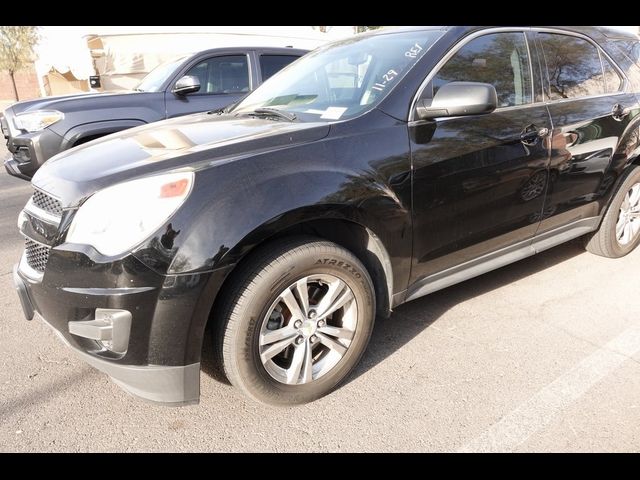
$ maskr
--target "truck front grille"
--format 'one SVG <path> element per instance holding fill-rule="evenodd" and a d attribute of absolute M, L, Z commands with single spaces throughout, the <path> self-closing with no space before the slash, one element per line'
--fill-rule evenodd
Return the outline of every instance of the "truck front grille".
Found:
<path fill-rule="evenodd" d="M 49 255 L 50 247 L 37 243 L 28 239 L 25 239 L 25 255 L 27 264 L 33 269 L 38 272 L 43 273 L 47 264 Z"/>
<path fill-rule="evenodd" d="M 37 207 L 51 214 L 59 217 L 62 216 L 63 211 L 61 202 L 55 198 L 42 192 L 38 190 L 35 190 L 32 199 L 33 204 Z"/>

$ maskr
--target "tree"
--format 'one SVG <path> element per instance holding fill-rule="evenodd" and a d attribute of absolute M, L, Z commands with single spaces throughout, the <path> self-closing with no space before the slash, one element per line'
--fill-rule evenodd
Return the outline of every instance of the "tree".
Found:
<path fill-rule="evenodd" d="M 8 71 L 12 81 L 15 99 L 19 101 L 19 96 L 15 80 L 15 73 L 31 63 L 33 60 L 33 47 L 37 44 L 39 37 L 37 27 L 33 26 L 0 26 L 0 70 L 4 70 Z"/>
<path fill-rule="evenodd" d="M 369 30 L 373 30 L 381 28 L 381 26 L 356 26 L 356 33 L 361 33 Z"/>

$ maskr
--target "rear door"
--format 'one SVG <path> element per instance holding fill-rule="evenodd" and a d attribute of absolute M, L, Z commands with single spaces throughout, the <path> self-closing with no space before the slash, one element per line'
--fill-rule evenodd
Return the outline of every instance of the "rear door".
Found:
<path fill-rule="evenodd" d="M 250 78 L 249 55 L 245 54 L 234 54 L 230 55 L 214 56 L 197 60 L 187 68 L 183 75 L 191 75 L 197 77 L 200 81 L 201 89 L 197 92 L 185 95 L 177 95 L 168 90 L 166 94 L 167 117 L 173 117 L 187 114 L 221 109 L 239 100 L 252 89 L 252 82 Z"/>
<path fill-rule="evenodd" d="M 629 113 L 638 107 L 636 97 L 626 89 L 627 81 L 613 62 L 591 39 L 581 35 L 551 30 L 540 29 L 536 34 L 537 40 L 546 70 L 546 94 L 553 127 L 551 139 L 550 181 L 545 203 L 544 216 L 538 234 L 569 225 L 587 229 L 592 228 L 605 205 L 601 200 L 609 192 L 617 177 L 613 165 L 614 155 L 620 148 L 622 139 L 629 126 L 632 117 Z"/>

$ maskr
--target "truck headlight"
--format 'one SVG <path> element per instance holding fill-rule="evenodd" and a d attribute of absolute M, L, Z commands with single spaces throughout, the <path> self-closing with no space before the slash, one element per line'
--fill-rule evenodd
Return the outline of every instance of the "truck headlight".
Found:
<path fill-rule="evenodd" d="M 182 172 L 154 176 L 130 181 L 106 188 L 94 194 L 79 208 L 71 224 L 66 238 L 66 242 L 90 245 L 105 256 L 113 256 L 132 250 L 147 238 L 167 221 L 187 199 L 192 189 L 194 178 L 193 172 Z"/>
<path fill-rule="evenodd" d="M 14 123 L 16 128 L 30 132 L 37 132 L 63 119 L 64 115 L 63 113 L 55 110 L 47 111 L 41 110 L 43 111 L 37 111 L 21 113 L 17 114 L 14 118 Z"/>

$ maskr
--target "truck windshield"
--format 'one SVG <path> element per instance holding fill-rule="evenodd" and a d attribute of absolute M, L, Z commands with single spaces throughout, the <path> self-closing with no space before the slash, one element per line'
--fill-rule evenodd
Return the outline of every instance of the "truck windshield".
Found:
<path fill-rule="evenodd" d="M 284 118 L 317 121 L 343 120 L 356 116 L 378 105 L 428 50 L 444 33 L 439 30 L 426 30 L 357 36 L 322 47 L 304 56 L 273 76 L 229 112 L 237 114 L 271 114 Z"/>
<path fill-rule="evenodd" d="M 136 91 L 145 92 L 158 92 L 169 77 L 173 75 L 175 71 L 182 63 L 186 57 L 186 55 L 175 60 L 162 64 L 158 66 L 145 76 L 135 89 Z"/>

